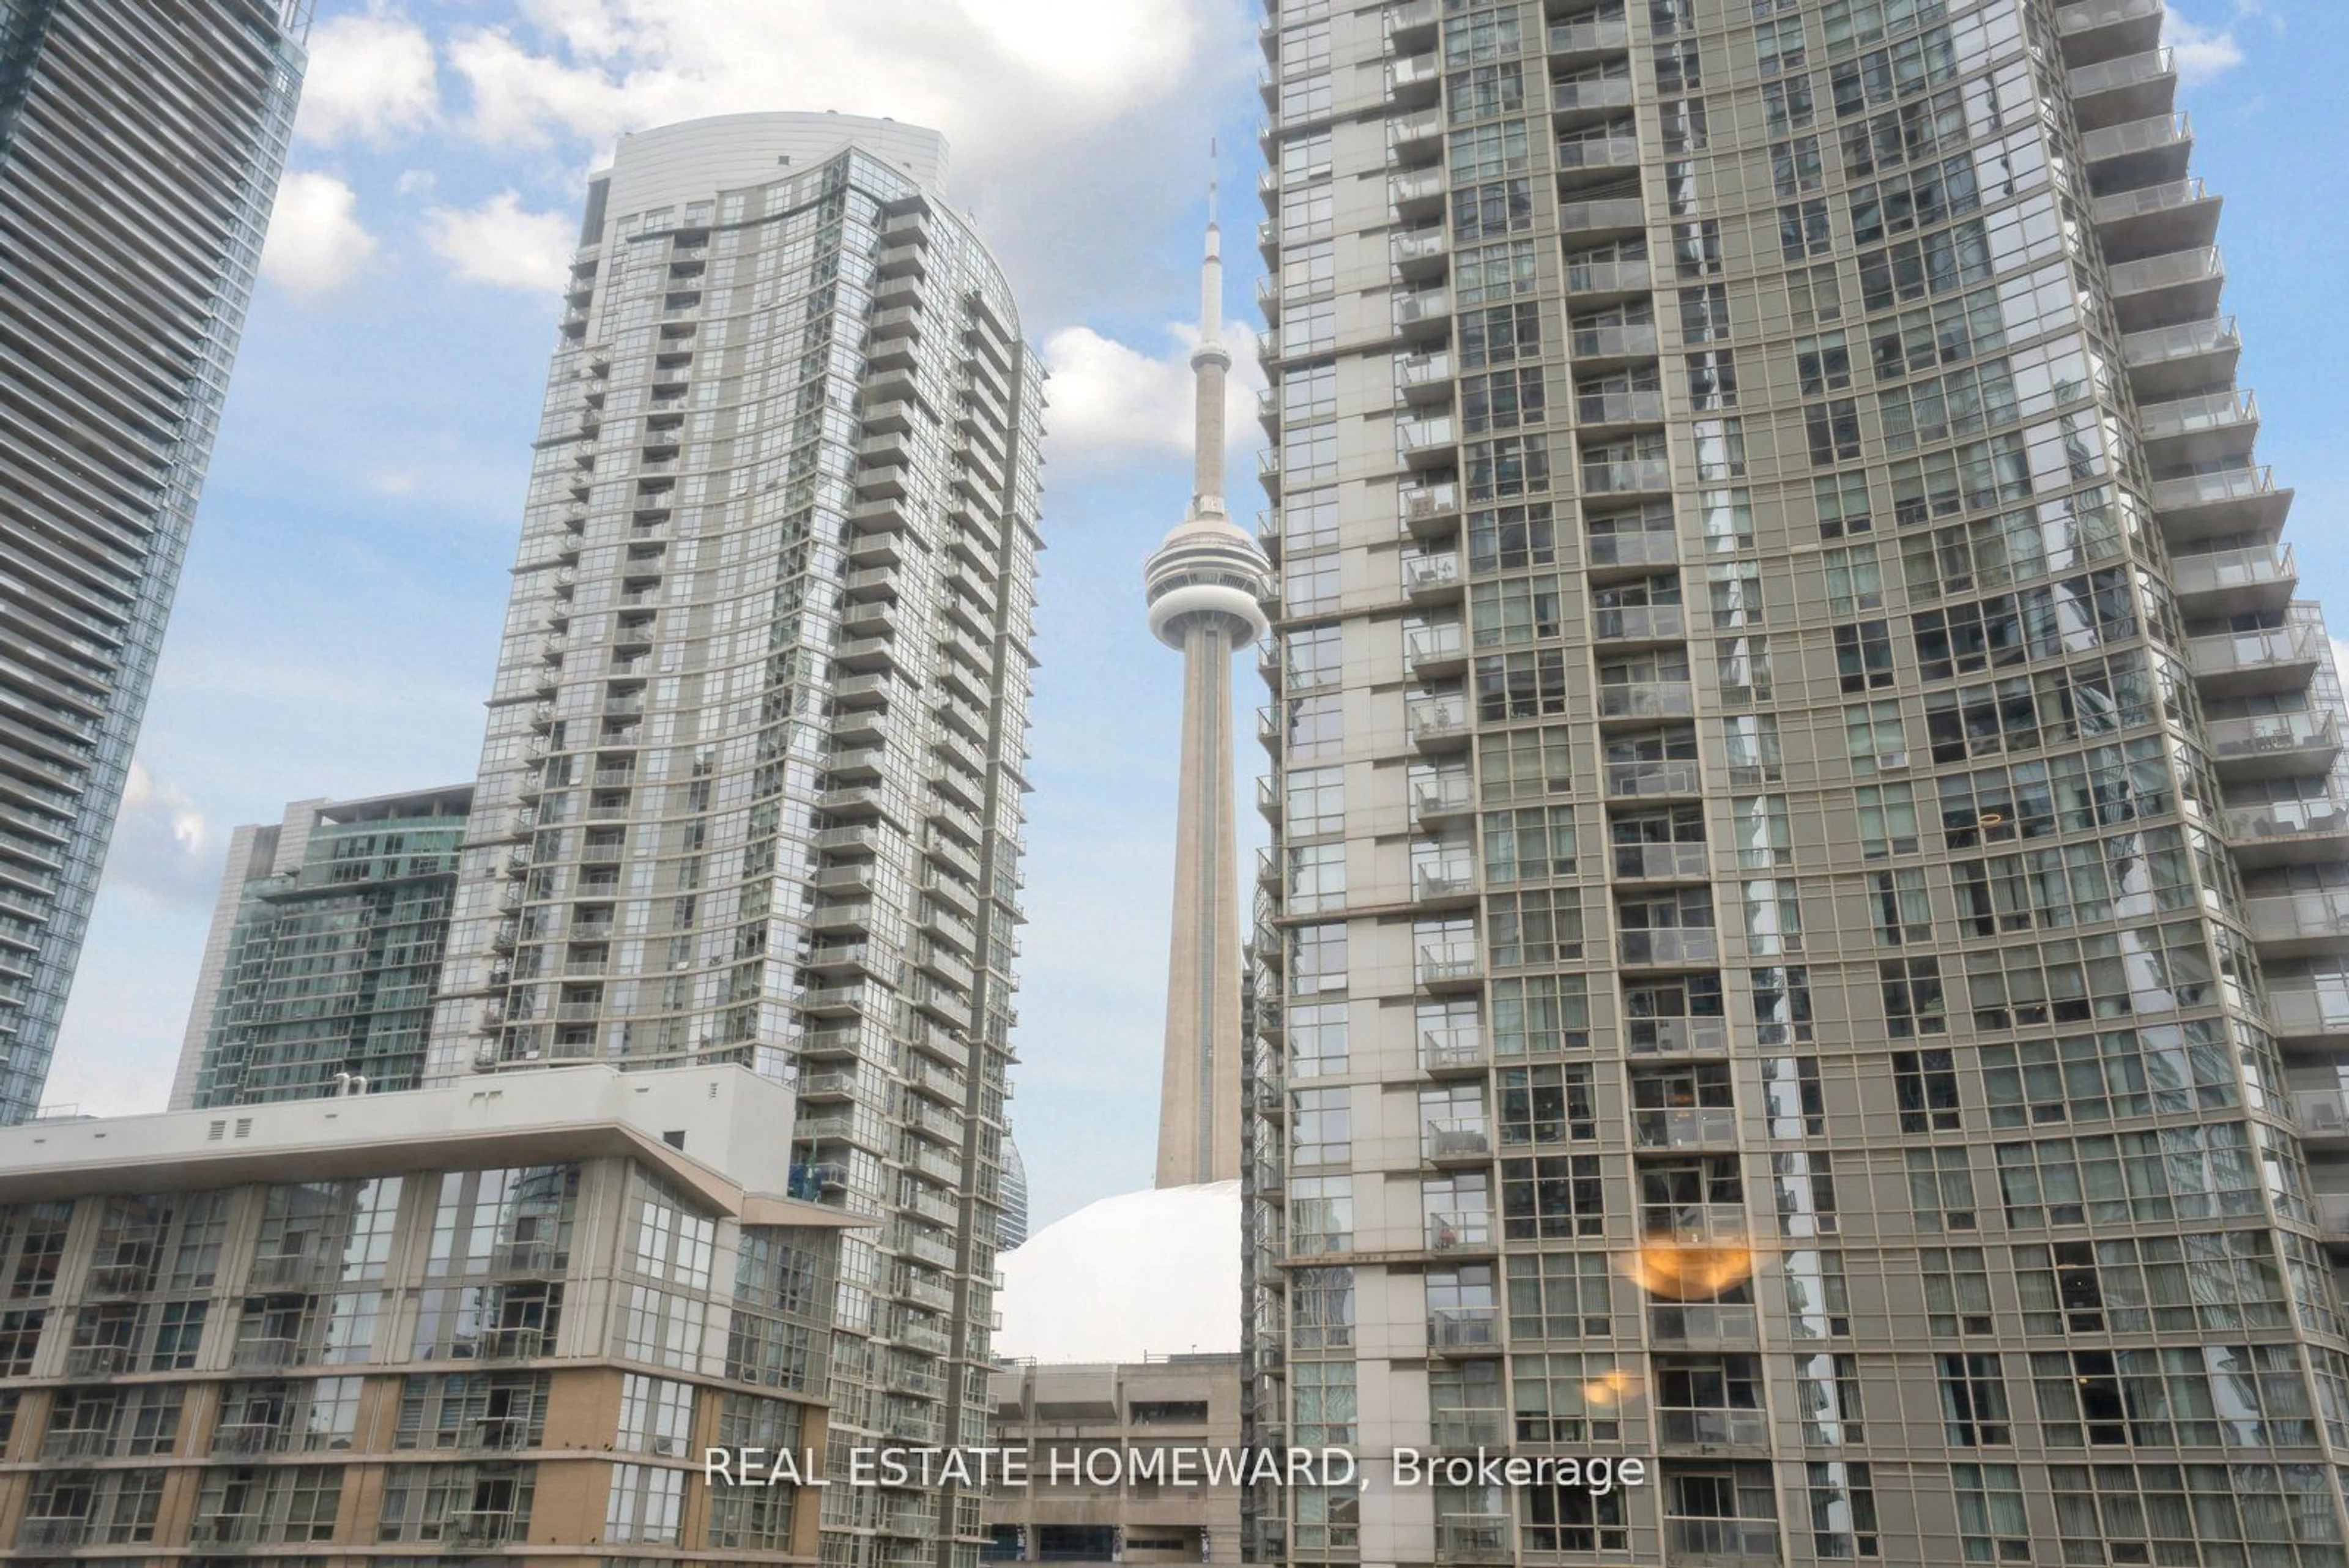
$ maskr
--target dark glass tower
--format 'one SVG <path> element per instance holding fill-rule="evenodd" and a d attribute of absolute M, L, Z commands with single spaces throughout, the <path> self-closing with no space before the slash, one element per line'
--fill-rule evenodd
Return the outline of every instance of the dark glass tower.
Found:
<path fill-rule="evenodd" d="M 22 1120 L 37 1105 L 149 691 L 280 172 L 303 67 L 309 0 L 0 0 L 0 1123 Z"/>

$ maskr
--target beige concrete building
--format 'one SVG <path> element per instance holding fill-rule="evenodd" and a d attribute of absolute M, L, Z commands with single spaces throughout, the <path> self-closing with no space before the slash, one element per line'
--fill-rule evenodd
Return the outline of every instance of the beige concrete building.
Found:
<path fill-rule="evenodd" d="M 20 1562 L 459 1563 L 487 1556 L 578 1568 L 816 1562 L 818 1511 L 794 1486 L 705 1486 L 700 1456 L 713 1445 L 823 1449 L 838 1237 L 860 1220 L 787 1197 L 788 1151 L 771 1133 L 791 1116 L 791 1093 L 734 1065 L 635 1075 L 590 1065 L 511 1082 L 106 1119 L 37 1122 L 0 1134 L 0 1543 Z"/>
<path fill-rule="evenodd" d="M 999 1368 L 994 1376 L 994 1441 L 1028 1450 L 1029 1485 L 1001 1489 L 988 1502 L 987 1561 L 1128 1565 L 1236 1562 L 1238 1544 L 1239 1489 L 1236 1484 L 1190 1488 L 1130 1479 L 1135 1452 L 1154 1449 L 1237 1449 L 1240 1437 L 1238 1359 L 1232 1355 L 1178 1355 L 1146 1362 L 1121 1364 L 1015 1365 Z M 1090 1462 L 1102 1466 L 1088 1478 L 1081 1467 Z"/>
<path fill-rule="evenodd" d="M 2343 1563 L 2349 1424 L 2340 1079 L 2349 1038 L 2349 812 L 2327 642 L 2282 539 L 2291 495 L 2260 462 L 2216 231 L 2155 0 L 1282 0 L 1264 12 L 1268 493 L 1263 536 L 1281 567 L 1263 734 L 1271 756 L 1250 1161 L 1250 1429 L 1261 1441 L 1359 1446 L 1364 1481 L 1253 1497 L 1252 1558 L 1276 1563 Z M 1388 1485 L 1381 1454 L 1474 1448 L 1650 1459 L 1645 1487 Z"/>

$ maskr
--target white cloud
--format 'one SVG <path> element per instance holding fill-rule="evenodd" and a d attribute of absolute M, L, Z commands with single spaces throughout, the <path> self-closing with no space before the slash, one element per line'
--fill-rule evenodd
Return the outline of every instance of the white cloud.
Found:
<path fill-rule="evenodd" d="M 1156 358 L 1083 326 L 1052 333 L 1042 347 L 1048 370 L 1047 456 L 1055 463 L 1085 471 L 1150 458 L 1187 458 L 1193 445 L 1195 382 L 1188 358 L 1200 336 L 1195 327 L 1169 326 L 1169 348 Z M 1265 382 L 1247 328 L 1227 323 L 1224 337 L 1234 357 L 1226 410 L 1227 496 L 1238 496 L 1245 473 L 1233 458 L 1252 452 L 1262 441 L 1255 413 L 1257 393 Z"/>
<path fill-rule="evenodd" d="M 2163 16 L 2162 41 L 2171 48 L 2181 82 L 2190 85 L 2207 82 L 2243 64 L 2246 57 L 2236 34 L 2240 24 L 2254 20 L 2263 22 L 2271 33 L 2281 36 L 2284 29 L 2282 18 L 2270 11 L 2263 0 L 2231 0 L 2225 21 L 2213 25 L 2199 24 L 2187 17 L 2173 5 Z"/>
<path fill-rule="evenodd" d="M 405 18 L 385 15 L 349 15 L 333 17 L 315 26 L 309 36 L 309 59 L 295 124 L 296 136 L 306 141 L 331 145 L 352 138 L 378 144 L 431 123 L 439 111 L 439 84 L 433 49 L 422 27 Z"/>
<path fill-rule="evenodd" d="M 536 291 L 557 291 L 566 278 L 576 232 L 576 219 L 561 213 L 526 212 L 517 193 L 509 189 L 470 211 L 435 206 L 425 213 L 426 234 L 432 250 L 451 263 L 460 279 L 491 286 Z"/>
<path fill-rule="evenodd" d="M 212 829 L 198 805 L 178 786 L 154 777 L 135 759 L 129 770 L 105 867 L 106 884 L 144 904 L 211 903 L 215 883 Z"/>
<path fill-rule="evenodd" d="M 523 0 L 512 25 L 457 31 L 443 52 L 452 77 L 464 85 L 450 107 L 464 132 L 500 150 L 547 150 L 565 158 L 605 155 L 620 131 L 702 116 L 795 106 L 892 118 L 944 130 L 955 147 L 949 194 L 973 211 L 1010 275 L 1031 330 L 1106 310 L 1151 306 L 1162 295 L 1167 219 L 1193 191 L 1215 104 L 1245 88 L 1255 69 L 1251 14 L 1244 0 L 798 0 L 746 6 L 738 0 Z"/>
<path fill-rule="evenodd" d="M 316 296 L 329 293 L 349 281 L 377 248 L 377 241 L 357 220 L 357 195 L 349 185 L 335 175 L 315 171 L 288 171 L 280 182 L 260 265 L 264 276 L 298 293 Z"/>

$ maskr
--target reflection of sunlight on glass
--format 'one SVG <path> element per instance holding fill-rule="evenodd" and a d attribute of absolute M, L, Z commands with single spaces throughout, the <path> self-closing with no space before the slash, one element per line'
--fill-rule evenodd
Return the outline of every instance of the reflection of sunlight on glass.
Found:
<path fill-rule="evenodd" d="M 1585 1384 L 1582 1392 L 1587 1404 L 1594 1409 L 1613 1409 L 1627 1405 L 1639 1398 L 1645 1390 L 1637 1375 L 1619 1368 Z"/>
<path fill-rule="evenodd" d="M 1665 1234 L 1647 1238 L 1635 1251 L 1624 1255 L 1623 1273 L 1651 1295 L 1672 1301 L 1705 1301 L 1745 1282 L 1753 1274 L 1757 1258 L 1754 1247 L 1744 1240 L 1681 1241 Z"/>

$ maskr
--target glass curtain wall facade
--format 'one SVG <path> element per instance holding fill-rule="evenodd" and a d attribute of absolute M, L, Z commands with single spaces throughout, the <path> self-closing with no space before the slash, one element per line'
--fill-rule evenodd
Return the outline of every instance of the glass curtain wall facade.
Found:
<path fill-rule="evenodd" d="M 945 146 L 933 133 L 834 115 L 752 115 L 694 122 L 624 139 L 611 173 L 594 182 L 555 354 L 430 1050 L 428 1083 L 589 1060 L 640 1069 L 734 1060 L 798 1087 L 794 1193 L 885 1220 L 843 1239 L 831 1382 L 834 1444 L 984 1442 L 1001 1186 L 1038 514 L 1041 381 L 999 269 L 941 194 Z M 979 1499 L 946 1490 L 833 1488 L 824 1495 L 827 1563 L 976 1563 Z"/>
<path fill-rule="evenodd" d="M 471 790 L 461 786 L 411 795 L 295 805 L 281 826 L 239 830 L 213 931 L 220 952 L 206 951 L 209 992 L 199 996 L 174 1093 L 175 1109 L 419 1087 L 437 978 L 444 949 Z"/>
<path fill-rule="evenodd" d="M 2193 175 L 2158 0 L 1428 0 L 1362 8 L 1298 0 L 1266 16 L 1267 543 L 1281 571 L 1261 734 L 1270 753 L 1249 1096 L 1249 1425 L 1258 1441 L 1648 1458 L 1640 1489 L 1438 1487 L 1292 1488 L 1250 1498 L 1255 1561 L 1986 1562 L 2341 1563 L 2349 1381 L 2334 1261 L 2349 1240 L 2339 1056 L 2349 1018 L 2338 690 L 2315 606 L 2295 600 L 2284 492 L 2259 462 L 2215 237 L 2219 201 Z"/>
<path fill-rule="evenodd" d="M 0 0 L 0 1124 L 24 1120 L 38 1105 L 147 697 L 254 278 L 298 95 L 310 0 L 201 0 L 164 6 L 102 0 Z"/>

